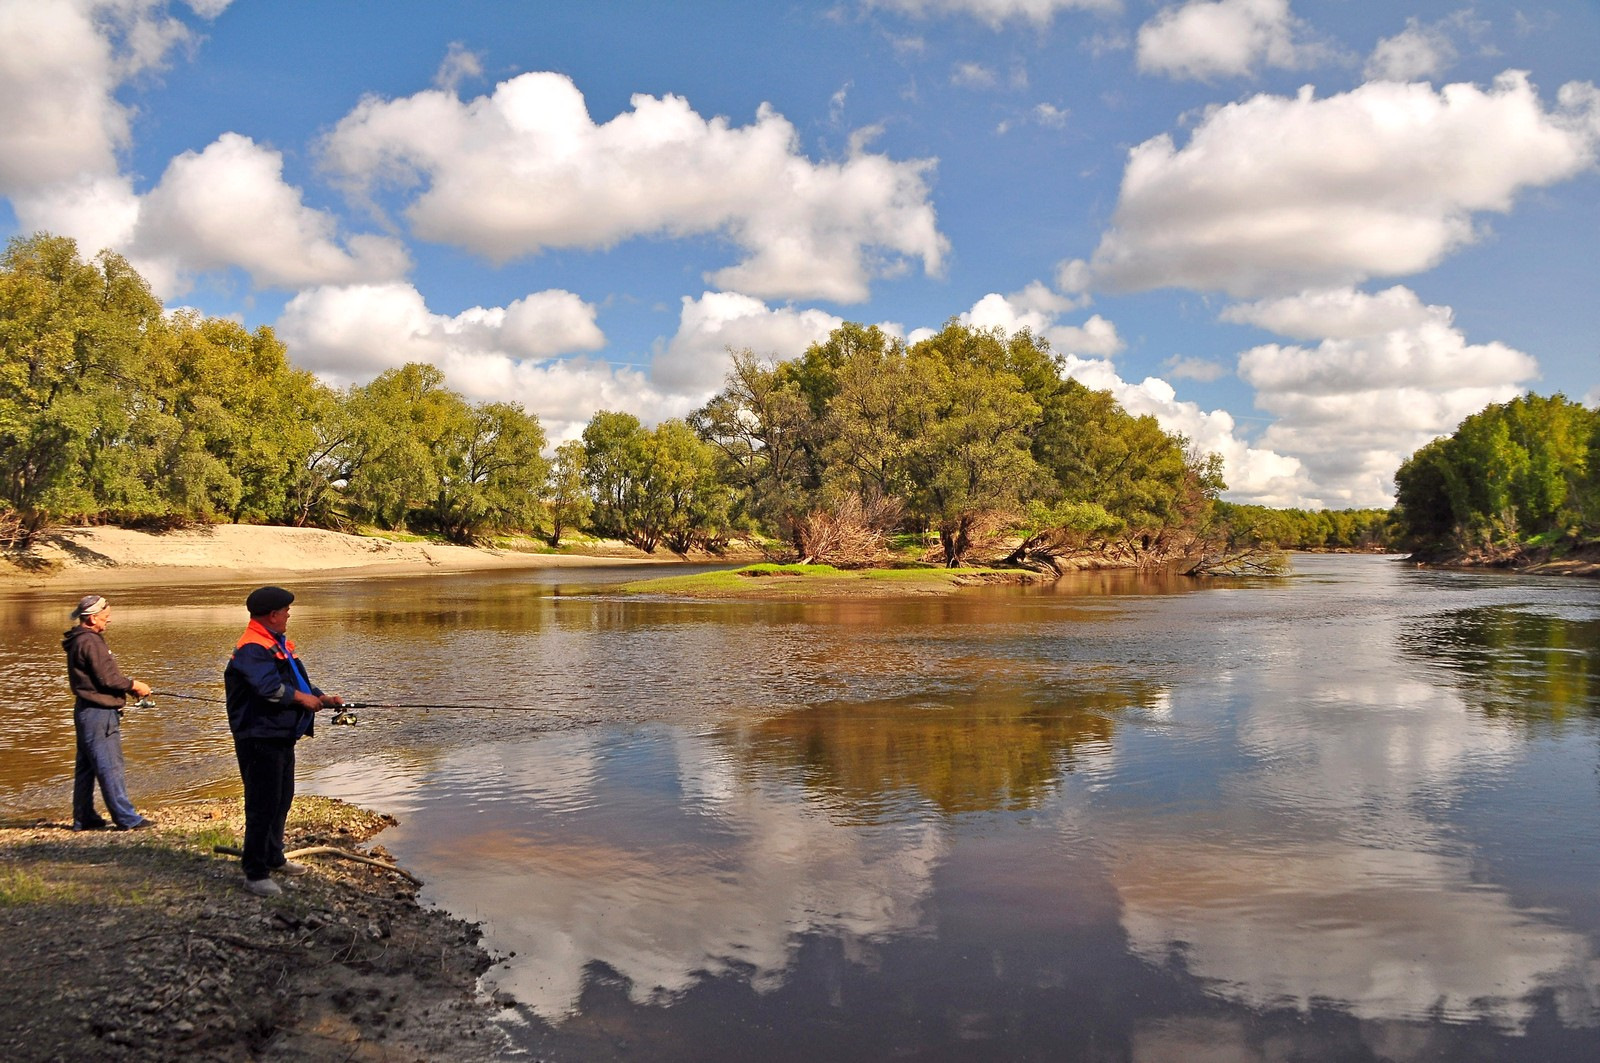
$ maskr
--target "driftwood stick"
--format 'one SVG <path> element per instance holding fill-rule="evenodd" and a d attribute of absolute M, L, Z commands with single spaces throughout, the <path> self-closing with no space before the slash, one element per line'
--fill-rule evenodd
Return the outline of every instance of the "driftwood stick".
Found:
<path fill-rule="evenodd" d="M 332 846 L 313 846 L 290 851 L 285 853 L 286 860 L 303 856 L 322 855 L 336 856 L 345 859 L 374 866 L 394 873 L 420 887 L 424 884 L 420 879 L 395 864 Z M 213 847 L 215 852 L 226 855 L 242 856 L 242 850 L 234 847 L 218 845 Z"/>

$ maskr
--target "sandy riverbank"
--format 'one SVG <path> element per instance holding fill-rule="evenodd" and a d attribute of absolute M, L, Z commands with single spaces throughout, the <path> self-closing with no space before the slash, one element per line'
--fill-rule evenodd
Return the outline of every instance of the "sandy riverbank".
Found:
<path fill-rule="evenodd" d="M 7 552 L 0 561 L 0 587 L 76 585 L 88 578 L 99 588 L 147 584 L 180 579 L 187 583 L 256 580 L 266 582 L 311 574 L 391 576 L 436 573 L 628 564 L 649 565 L 685 560 L 665 551 L 650 556 L 621 544 L 600 546 L 593 553 L 573 554 L 458 546 L 426 542 L 403 542 L 318 529 L 238 525 L 218 525 L 155 533 L 112 527 L 67 528 L 49 532 L 24 553 Z"/>

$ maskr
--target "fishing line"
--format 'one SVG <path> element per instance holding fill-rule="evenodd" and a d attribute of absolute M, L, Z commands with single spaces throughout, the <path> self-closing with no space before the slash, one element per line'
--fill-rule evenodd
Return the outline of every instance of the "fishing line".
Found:
<path fill-rule="evenodd" d="M 345 700 L 341 706 L 336 706 L 330 722 L 335 725 L 355 725 L 358 721 L 354 710 L 379 709 L 398 709 L 507 712 L 550 712 L 546 706 L 518 706 L 454 703 L 423 703 L 409 702 L 399 703 L 364 700 Z M 166 697 L 217 704 L 225 704 L 224 699 L 214 697 L 191 695 L 167 691 L 152 691 L 151 695 L 137 703 L 138 707 L 154 707 L 149 698 Z"/>

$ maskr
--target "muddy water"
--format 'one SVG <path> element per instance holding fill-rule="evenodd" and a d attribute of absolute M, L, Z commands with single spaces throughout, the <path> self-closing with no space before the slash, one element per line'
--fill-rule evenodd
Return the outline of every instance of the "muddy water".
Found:
<path fill-rule="evenodd" d="M 1289 579 L 1218 586 L 1116 575 L 1084 576 L 1046 590 L 984 589 L 953 598 L 796 603 L 632 601 L 606 591 L 616 572 L 302 584 L 291 630 L 323 687 L 374 701 L 493 707 L 366 709 L 357 728 L 324 728 L 301 748 L 301 788 L 355 799 L 401 816 L 384 843 L 427 881 L 430 899 L 483 924 L 498 961 L 485 984 L 515 1000 L 506 1021 L 532 1055 L 552 1059 L 1548 1060 L 1600 1058 L 1600 631 L 1600 583 L 1415 572 L 1383 558 L 1301 557 Z M 11 698 L 0 720 L 0 794 L 7 818 L 67 814 L 71 740 L 56 644 L 70 602 L 18 592 L 0 597 L 0 673 Z M 240 627 L 243 587 L 120 593 L 109 641 L 129 670 L 168 692 L 218 697 L 220 666 Z M 125 721 L 134 799 L 148 803 L 236 789 L 220 706 L 168 697 Z"/>

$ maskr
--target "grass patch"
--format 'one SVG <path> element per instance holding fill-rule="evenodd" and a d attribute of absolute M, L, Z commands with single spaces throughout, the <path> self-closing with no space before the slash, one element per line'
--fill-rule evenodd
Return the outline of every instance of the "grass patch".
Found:
<path fill-rule="evenodd" d="M 54 902 L 69 903 L 76 901 L 82 896 L 82 890 L 75 885 L 52 883 L 41 876 L 27 870 L 15 869 L 0 872 L 0 908 L 16 907 Z"/>
<path fill-rule="evenodd" d="M 196 846 L 202 853 L 212 853 L 217 846 L 223 846 L 237 848 L 242 846 L 242 838 L 233 829 L 225 825 L 203 827 L 189 833 L 187 837 L 190 843 Z"/>
<path fill-rule="evenodd" d="M 683 576 L 672 576 L 625 583 L 618 590 L 631 594 L 657 594 L 696 597 L 803 597 L 809 594 L 872 594 L 872 589 L 890 585 L 910 593 L 942 591 L 969 577 L 996 570 L 976 568 L 947 569 L 942 567 L 921 565 L 857 570 L 843 570 L 827 565 L 813 565 L 760 563 L 737 569 Z"/>
<path fill-rule="evenodd" d="M 792 564 L 758 563 L 734 570 L 733 575 L 747 577 L 794 576 L 800 577 L 826 575 L 841 575 L 841 570 L 827 564 Z"/>

